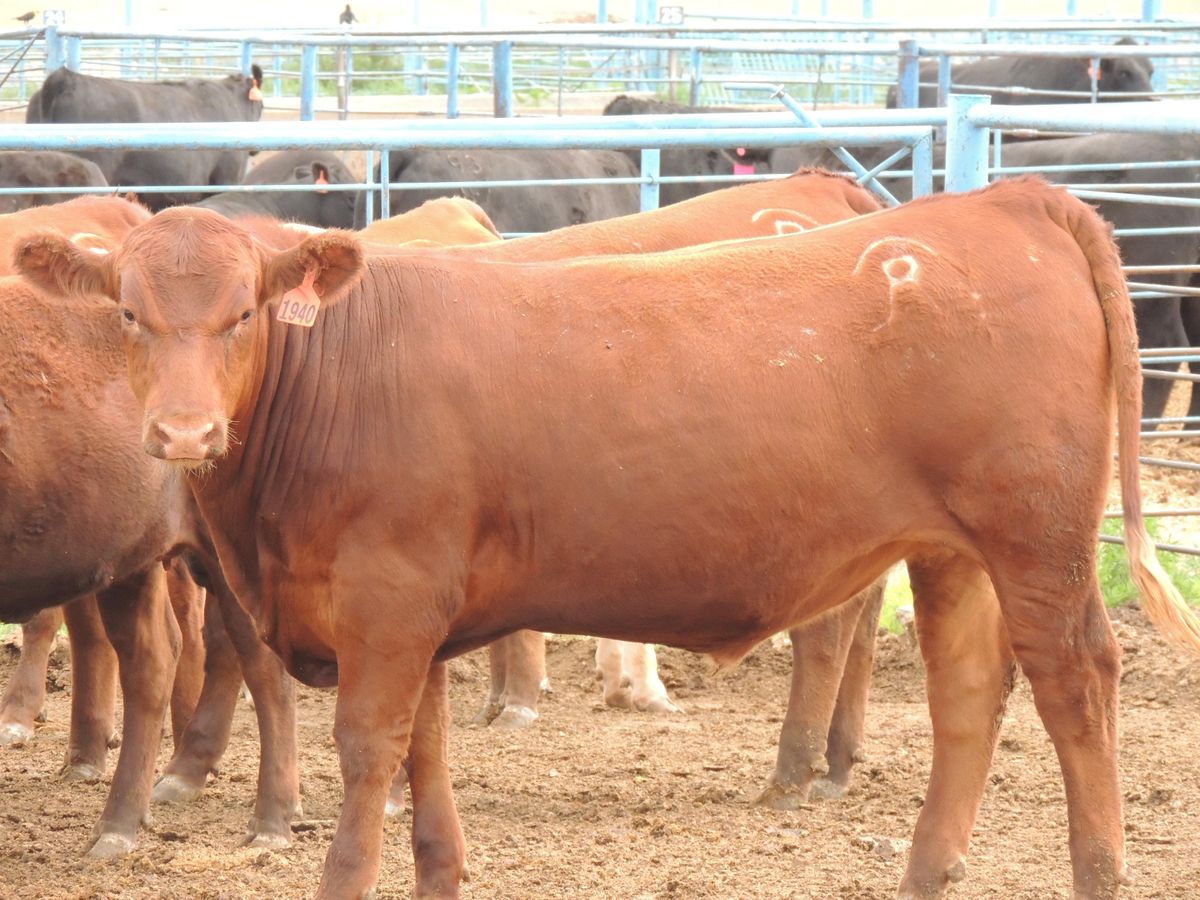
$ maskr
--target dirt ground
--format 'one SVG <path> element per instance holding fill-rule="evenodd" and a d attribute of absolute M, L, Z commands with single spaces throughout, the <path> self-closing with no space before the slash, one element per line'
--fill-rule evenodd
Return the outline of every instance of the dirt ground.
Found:
<path fill-rule="evenodd" d="M 604 708 L 593 676 L 591 640 L 551 640 L 548 664 L 553 685 L 534 730 L 515 733 L 466 726 L 486 692 L 486 660 L 477 653 L 453 663 L 452 766 L 472 877 L 465 898 L 885 898 L 893 896 L 905 862 L 904 844 L 889 856 L 865 848 L 864 837 L 908 841 L 923 795 L 932 752 L 920 661 L 902 636 L 882 639 L 868 723 L 867 761 L 858 769 L 849 796 L 784 814 L 749 805 L 771 767 L 789 682 L 790 653 L 764 645 L 729 675 L 713 676 L 705 659 L 670 649 L 659 654 L 665 681 L 687 714 L 660 719 Z M 300 705 L 301 763 L 305 816 L 295 827 L 294 846 L 277 853 L 238 849 L 254 792 L 257 746 L 252 710 L 240 703 L 231 749 L 203 798 L 187 807 L 159 808 L 132 857 L 110 864 L 80 858 L 108 785 L 65 785 L 53 778 L 65 745 L 70 685 L 62 653 L 55 658 L 47 717 L 30 746 L 0 752 L 0 896 L 7 898 L 303 898 L 314 890 L 343 795 L 330 733 L 334 695 L 304 688 Z M 1125 660 L 1121 718 L 1128 860 L 1138 879 L 1128 897 L 1195 898 L 1200 876 L 1200 770 L 1200 664 L 1165 646 L 1135 610 L 1116 614 Z M 1069 897 L 1066 810 L 1054 753 L 1022 683 L 1010 705 L 963 883 L 953 893 L 959 897 L 1052 898 Z M 406 818 L 388 824 L 380 897 L 408 897 L 412 884 Z M 0 678 L 9 676 L 15 656 L 0 658 Z"/>

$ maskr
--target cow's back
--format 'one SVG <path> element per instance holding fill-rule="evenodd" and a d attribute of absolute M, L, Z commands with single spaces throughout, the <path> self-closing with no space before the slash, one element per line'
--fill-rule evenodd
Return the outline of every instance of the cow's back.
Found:
<path fill-rule="evenodd" d="M 9 187 L 102 187 L 108 184 L 102 172 L 95 163 L 72 154 L 55 151 L 2 151 L 0 155 L 0 186 Z M 72 199 L 72 194 L 11 194 L 0 197 L 0 212 L 7 214 L 27 207 L 51 205 Z"/>

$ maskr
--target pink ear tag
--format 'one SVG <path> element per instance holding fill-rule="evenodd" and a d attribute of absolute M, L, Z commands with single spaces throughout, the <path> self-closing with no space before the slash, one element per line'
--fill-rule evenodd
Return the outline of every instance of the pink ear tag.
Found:
<path fill-rule="evenodd" d="M 756 173 L 755 165 L 750 164 L 734 163 L 733 168 L 733 175 L 752 175 Z"/>
<path fill-rule="evenodd" d="M 314 324 L 320 305 L 320 299 L 314 287 L 316 272 L 310 268 L 306 273 L 300 286 L 285 293 L 280 302 L 277 320 L 288 324 L 311 328 Z"/>
<path fill-rule="evenodd" d="M 252 102 L 256 101 L 261 102 L 263 99 L 263 95 L 261 90 L 256 84 L 249 89 L 247 97 Z"/>

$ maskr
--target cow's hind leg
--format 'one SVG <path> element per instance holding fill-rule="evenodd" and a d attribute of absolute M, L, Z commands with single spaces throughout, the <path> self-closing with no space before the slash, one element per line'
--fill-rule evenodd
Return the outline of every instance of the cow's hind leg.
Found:
<path fill-rule="evenodd" d="M 911 854 L 899 893 L 904 898 L 940 897 L 951 882 L 960 881 L 965 875 L 964 859 L 983 794 L 1003 711 L 1015 672 L 1012 655 L 991 585 L 982 567 L 965 557 L 946 553 L 908 561 L 915 602 L 918 637 L 927 668 L 927 692 L 933 727 L 933 762 L 925 802 L 918 818 Z"/>
<path fill-rule="evenodd" d="M 385 802 L 393 779 L 406 756 L 433 655 L 433 642 L 424 647 L 408 641 L 401 647 L 390 646 L 385 654 L 360 641 L 352 650 L 338 656 L 338 692 L 334 730 L 345 790 L 341 814 L 317 892 L 318 898 L 360 898 L 373 888 L 379 872 Z M 457 886 L 442 896 L 457 897 Z"/>
<path fill-rule="evenodd" d="M 42 713 L 45 700 L 47 667 L 55 636 L 63 621 L 61 609 L 55 607 L 38 612 L 21 627 L 23 636 L 21 655 L 0 703 L 0 745 L 25 743 L 33 737 L 35 721 Z"/>
<path fill-rule="evenodd" d="M 542 689 L 546 680 L 545 637 L 543 631 L 523 630 L 514 633 L 503 639 L 503 650 L 506 656 L 504 667 L 503 707 L 492 723 L 497 727 L 512 729 L 521 729 L 530 727 L 538 717 L 537 709 Z"/>
<path fill-rule="evenodd" d="M 249 846 L 275 848 L 286 846 L 291 842 L 291 821 L 300 811 L 295 698 L 295 684 L 278 657 L 259 638 L 253 622 L 231 594 L 221 588 L 215 588 L 221 601 L 222 618 L 239 656 L 242 671 L 254 702 L 260 740 L 260 760 L 255 810 L 247 831 L 246 842 Z"/>
<path fill-rule="evenodd" d="M 106 634 L 95 596 L 89 595 L 66 604 L 63 608 L 70 643 L 72 672 L 71 725 L 65 764 L 59 775 L 65 781 L 93 781 L 98 779 L 104 770 L 107 750 L 114 742 L 114 732 L 117 677 L 117 656 Z"/>
<path fill-rule="evenodd" d="M 202 794 L 209 772 L 215 771 L 228 743 L 242 676 L 237 654 L 225 628 L 219 601 L 214 593 L 209 592 L 205 599 L 203 636 L 204 648 L 204 669 L 202 689 L 193 714 L 176 744 L 174 754 L 153 790 L 152 801 L 156 803 L 174 803 L 191 801 Z"/>
<path fill-rule="evenodd" d="M 99 610 L 108 636 L 116 651 L 124 706 L 122 744 L 108 799 L 94 831 L 95 838 L 88 855 L 105 859 L 130 852 L 135 843 L 138 826 L 147 813 L 155 759 L 165 715 L 169 703 L 180 642 L 179 629 L 166 595 L 165 578 L 161 566 L 156 563 L 99 594 Z"/>
<path fill-rule="evenodd" d="M 633 642 L 619 642 L 623 670 L 630 683 L 632 706 L 639 711 L 659 713 L 679 713 L 683 711 L 671 701 L 666 687 L 658 673 L 656 652 L 653 644 Z"/>
<path fill-rule="evenodd" d="M 851 771 L 855 763 L 861 761 L 861 749 L 865 727 L 865 718 L 875 650 L 875 642 L 887 579 L 886 574 L 862 592 L 863 604 L 854 630 L 842 675 L 826 747 L 828 774 L 814 782 L 811 796 L 820 799 L 840 798 L 849 787 Z"/>
<path fill-rule="evenodd" d="M 1025 559 L 989 559 L 1011 642 L 1024 673 L 1030 681 L 1038 713 L 1055 746 L 1065 783 L 1075 898 L 1112 898 L 1126 881 L 1121 801 L 1117 764 L 1117 728 L 1120 652 L 1102 601 L 1096 574 L 1093 544 L 1089 539 L 1087 545 L 1076 549 L 1074 556 L 1053 566 L 1031 567 Z"/>
<path fill-rule="evenodd" d="M 413 795 L 412 845 L 416 867 L 415 897 L 453 897 L 458 895 L 458 883 L 465 877 L 464 842 L 453 796 L 448 764 L 448 743 L 450 717 L 445 663 L 435 663 L 430 669 L 414 723 L 412 737 L 405 768 L 408 773 Z"/>
<path fill-rule="evenodd" d="M 828 771 L 826 760 L 827 738 L 838 695 L 839 685 L 856 627 L 868 599 L 862 592 L 841 606 L 791 631 L 793 670 L 788 705 L 779 740 L 776 766 L 756 803 L 782 810 L 795 809 L 807 800 L 814 780 Z"/>
<path fill-rule="evenodd" d="M 205 653 L 203 630 L 205 613 L 205 593 L 193 580 L 182 557 L 177 557 L 167 566 L 166 575 L 168 596 L 181 631 L 181 649 L 174 682 L 170 707 L 173 746 L 178 749 L 186 728 L 194 714 L 202 691 L 204 677 Z"/>

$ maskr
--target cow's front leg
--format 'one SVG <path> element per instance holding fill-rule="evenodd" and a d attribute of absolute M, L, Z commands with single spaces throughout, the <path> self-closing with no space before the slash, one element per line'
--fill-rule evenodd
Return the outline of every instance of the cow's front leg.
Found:
<path fill-rule="evenodd" d="M 377 626 L 374 635 L 356 630 L 358 636 L 342 641 L 338 659 L 338 694 L 334 730 L 344 785 L 344 800 L 335 835 L 327 856 L 317 898 L 361 898 L 373 888 L 379 873 L 385 804 L 392 781 L 407 751 L 433 657 L 432 642 L 379 640 Z M 453 892 L 442 896 L 457 896 L 457 886 Z"/>

